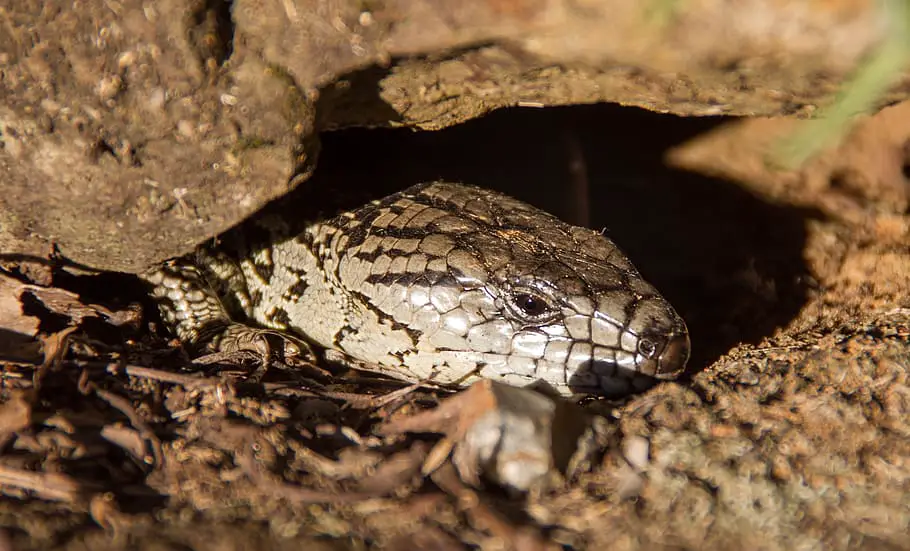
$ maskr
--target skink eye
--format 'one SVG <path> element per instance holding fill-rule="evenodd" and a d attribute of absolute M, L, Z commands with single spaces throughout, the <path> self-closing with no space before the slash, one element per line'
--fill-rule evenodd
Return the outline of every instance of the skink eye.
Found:
<path fill-rule="evenodd" d="M 553 313 L 553 308 L 546 300 L 538 295 L 522 291 L 513 294 L 511 298 L 516 310 L 524 316 L 531 319 L 536 320 L 547 317 Z"/>

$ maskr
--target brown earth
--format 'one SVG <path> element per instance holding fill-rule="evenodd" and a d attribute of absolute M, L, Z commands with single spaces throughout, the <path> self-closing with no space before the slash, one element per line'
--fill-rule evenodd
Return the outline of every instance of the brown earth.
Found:
<path fill-rule="evenodd" d="M 690 376 L 617 404 L 595 401 L 585 407 L 608 416 L 615 431 L 603 457 L 590 471 L 522 497 L 464 487 L 445 467 L 425 480 L 419 470 L 434 440 L 429 436 L 387 442 L 375 435 L 377 423 L 402 403 L 363 405 L 363 398 L 313 398 L 307 390 L 319 373 L 270 373 L 271 387 L 212 377 L 201 387 L 172 374 L 184 360 L 122 314 L 120 331 L 86 322 L 70 336 L 59 366 L 46 372 L 36 394 L 27 362 L 6 362 L 3 393 L 0 521 L 8 549 L 254 549 L 267 548 L 544 549 L 555 544 L 591 549 L 906 549 L 910 547 L 910 227 L 906 170 L 910 107 L 902 103 L 862 122 L 844 144 L 799 172 L 778 172 L 763 163 L 764 145 L 790 128 L 790 120 L 687 119 L 610 106 L 509 110 L 440 132 L 365 130 L 328 133 L 315 182 L 394 178 L 403 185 L 435 176 L 499 187 L 569 218 L 590 209 L 592 227 L 603 227 L 678 308 L 691 327 L 694 350 Z M 120 311 L 131 296 L 116 278 L 66 278 L 58 274 L 46 281 L 83 290 L 83 299 Z M 65 316 L 37 312 L 50 349 L 67 324 Z M 434 401 L 431 394 L 417 393 L 395 416 Z M 381 391 L 375 382 L 344 386 L 349 393 Z M 587 203 L 578 203 L 578 185 L 590 187 Z"/>
<path fill-rule="evenodd" d="M 233 2 L 190 0 L 64 3 L 11 1 L 0 7 L 0 240 L 4 270 L 39 287 L 0 282 L 0 528 L 0 549 L 508 548 L 671 549 L 910 549 L 910 141 L 910 106 L 900 103 L 864 120 L 841 146 L 798 171 L 777 171 L 766 162 L 769 143 L 791 131 L 795 120 L 719 118 L 715 115 L 806 115 L 816 111 L 885 32 L 887 17 L 873 1 L 686 0 L 676 15 L 656 22 L 634 6 L 673 5 L 603 1 L 343 2 Z M 589 471 L 523 496 L 465 487 L 445 466 L 427 479 L 419 471 L 436 440 L 433 435 L 387 440 L 374 431 L 387 418 L 434 404 L 435 395 L 424 391 L 384 404 L 366 397 L 392 389 L 373 380 L 335 386 L 321 370 L 270 372 L 262 384 L 243 380 L 247 369 L 230 357 L 198 374 L 179 371 L 189 360 L 131 305 L 144 296 L 127 275 L 81 275 L 46 266 L 52 245 L 69 259 L 96 268 L 135 271 L 212 236 L 298 184 L 312 169 L 322 143 L 313 185 L 367 185 L 380 179 L 408 184 L 439 177 L 500 188 L 576 222 L 605 229 L 688 320 L 694 347 L 690 376 L 619 403 L 595 401 L 585 406 L 611 420 L 611 443 Z M 492 110 L 517 105 L 559 105 L 604 101 L 709 118 L 684 118 L 613 106 Z M 402 129 L 322 131 L 362 125 L 409 127 Z M 896 86 L 882 102 L 906 97 L 906 86 Z"/>

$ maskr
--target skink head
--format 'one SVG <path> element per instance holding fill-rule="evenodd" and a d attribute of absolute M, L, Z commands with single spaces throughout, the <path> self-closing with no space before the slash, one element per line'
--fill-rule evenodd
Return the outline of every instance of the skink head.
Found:
<path fill-rule="evenodd" d="M 641 276 L 613 242 L 597 232 L 569 225 L 529 205 L 492 191 L 456 184 L 436 183 L 418 186 L 374 207 L 374 221 L 365 234 L 360 226 L 362 244 L 351 248 L 350 262 L 342 262 L 341 274 L 370 274 L 361 293 L 369 297 L 388 319 L 382 330 L 388 333 L 389 365 L 399 361 L 412 377 L 467 384 L 482 376 L 520 385 L 543 381 L 563 394 L 587 393 L 617 395 L 639 390 L 656 379 L 671 379 L 682 373 L 689 355 L 689 340 L 685 323 L 668 302 Z M 399 325 L 408 339 L 397 337 Z"/>
<path fill-rule="evenodd" d="M 610 261 L 592 262 L 592 258 L 560 250 L 547 262 L 535 261 L 534 269 L 517 276 L 514 272 L 522 270 L 522 261 L 511 263 L 500 271 L 501 275 L 510 272 L 511 282 L 501 278 L 495 288 L 503 298 L 503 314 L 516 330 L 512 335 L 513 354 L 524 354 L 525 347 L 514 345 L 525 340 L 533 341 L 544 334 L 547 342 L 541 357 L 535 360 L 536 374 L 562 393 L 585 393 L 620 395 L 645 388 L 658 379 L 672 379 L 682 374 L 689 356 L 690 343 L 685 323 L 668 302 L 615 252 Z M 520 251 L 512 251 L 513 256 L 520 257 Z"/>

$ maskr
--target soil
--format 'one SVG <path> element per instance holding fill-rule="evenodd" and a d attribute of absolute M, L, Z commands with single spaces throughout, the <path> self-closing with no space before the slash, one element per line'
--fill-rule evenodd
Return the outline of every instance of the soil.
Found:
<path fill-rule="evenodd" d="M 39 369 L 24 359 L 3 362 L 3 403 L 0 407 L 0 544 L 5 549 L 553 549 L 910 549 L 910 229 L 908 163 L 910 105 L 901 104 L 861 121 L 842 145 L 797 171 L 780 171 L 764 162 L 769 144 L 792 129 L 793 120 L 677 117 L 613 106 L 504 110 L 442 131 L 351 130 L 326 133 L 313 183 L 325 185 L 382 179 L 408 184 L 437 177 L 499 188 L 573 221 L 606 231 L 677 308 L 691 327 L 693 354 L 688 375 L 619 402 L 589 401 L 584 407 L 605 416 L 613 430 L 610 442 L 589 469 L 522 495 L 463 485 L 447 464 L 427 477 L 420 470 L 436 440 L 429 434 L 387 441 L 375 432 L 386 419 L 431 406 L 438 396 L 423 390 L 386 404 L 368 398 L 392 390 L 375 380 L 341 379 L 319 370 L 270 371 L 262 382 L 248 381 L 246 364 L 231 357 L 193 374 L 179 368 L 189 362 L 177 345 L 155 330 L 154 313 L 113 316 L 144 296 L 122 275 L 71 275 L 20 264 L 19 277 L 76 290 L 84 304 L 106 306 L 108 314 L 79 317 L 33 301 L 24 313 L 38 319 L 47 362 Z"/>

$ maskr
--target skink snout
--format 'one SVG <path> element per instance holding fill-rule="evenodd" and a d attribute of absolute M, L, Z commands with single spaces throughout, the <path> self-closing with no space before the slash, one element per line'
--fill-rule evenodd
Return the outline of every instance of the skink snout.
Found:
<path fill-rule="evenodd" d="M 690 341 L 687 333 L 671 335 L 664 344 L 663 349 L 657 360 L 657 366 L 654 377 L 661 379 L 672 379 L 679 375 L 684 369 L 689 358 L 690 352 Z"/>
<path fill-rule="evenodd" d="M 689 338 L 686 332 L 672 334 L 668 336 L 656 336 L 652 335 L 644 336 L 639 340 L 638 349 L 640 359 L 639 370 L 643 373 L 658 379 L 673 379 L 682 372 L 689 358 L 690 344 Z"/>

